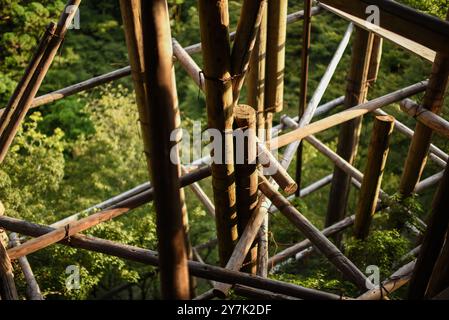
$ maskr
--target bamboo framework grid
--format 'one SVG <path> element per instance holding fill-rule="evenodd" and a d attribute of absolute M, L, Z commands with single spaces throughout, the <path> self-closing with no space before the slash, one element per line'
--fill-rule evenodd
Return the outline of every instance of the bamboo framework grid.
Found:
<path fill-rule="evenodd" d="M 288 0 L 243 0 L 236 32 L 229 32 L 228 0 L 199 0 L 201 43 L 183 47 L 172 37 L 166 0 L 119 0 L 130 66 L 36 97 L 39 88 L 63 40 L 81 0 L 69 0 L 57 23 L 49 23 L 23 76 L 5 108 L 0 110 L 0 164 L 3 160 L 29 110 L 123 77 L 132 76 L 150 181 L 48 226 L 9 217 L 0 201 L 0 227 L 9 233 L 9 243 L 0 242 L 0 299 L 18 299 L 11 260 L 18 260 L 28 286 L 27 299 L 42 300 L 43 296 L 27 258 L 30 254 L 54 244 L 71 246 L 159 267 L 162 298 L 167 299 L 207 299 L 228 297 L 232 287 L 239 295 L 269 299 L 380 300 L 409 282 L 408 297 L 414 299 L 442 299 L 448 296 L 449 280 L 449 217 L 448 213 L 449 181 L 448 154 L 432 143 L 432 133 L 449 139 L 449 122 L 440 116 L 448 84 L 449 70 L 449 23 L 392 1 L 382 0 L 324 0 L 314 4 L 312 0 L 304 0 L 304 10 L 287 15 Z M 353 235 L 363 241 L 369 233 L 373 214 L 388 206 L 389 196 L 381 188 L 391 135 L 397 132 L 407 135 L 411 141 L 400 184 L 400 201 L 438 184 L 422 235 L 417 236 L 419 246 L 398 264 L 398 270 L 379 285 L 372 284 L 365 275 L 340 249 L 338 243 L 342 231 L 354 226 Z M 170 135 L 181 125 L 174 68 L 183 68 L 205 95 L 209 128 L 219 131 L 226 162 L 209 156 L 181 165 L 170 157 L 169 149 L 178 157 L 180 134 L 173 142 Z M 289 259 L 301 259 L 318 250 L 344 277 L 358 288 L 359 296 L 348 297 L 271 279 L 268 273 Z M 430 78 L 367 101 L 367 92 L 376 80 L 381 59 L 383 41 L 388 41 L 432 63 Z M 158 252 L 80 234 L 85 230 L 122 215 L 151 201 L 155 202 L 158 243 Z M 348 21 L 348 27 L 311 100 L 307 101 L 310 42 L 314 15 L 326 12 Z M 286 29 L 287 25 L 304 19 L 301 82 L 298 117 L 281 116 L 279 125 L 273 125 L 274 116 L 283 110 Z M 203 245 L 191 247 L 188 234 L 188 216 L 183 187 L 190 187 L 216 223 L 216 238 Z M 269 216 L 279 211 L 307 238 L 269 258 L 268 249 Z M 305 197 L 331 183 L 325 229 L 319 230 L 292 204 L 292 200 Z M 302 147 L 304 141 L 330 160 L 335 167 L 333 172 L 308 186 L 300 186 Z M 344 96 L 321 105 L 322 98 L 353 36 L 350 68 Z M 374 120 L 365 171 L 360 171 L 354 166 L 363 116 L 372 113 Z M 417 120 L 414 131 L 381 109 L 398 102 L 403 112 Z M 337 126 L 340 130 L 337 150 L 333 151 L 313 135 Z M 205 263 L 200 254 L 202 248 L 218 246 L 220 266 Z M 354 215 L 347 216 L 348 193 L 352 185 L 359 189 L 357 210 Z M 420 179 L 428 157 L 444 171 L 425 179 Z M 192 288 L 195 277 L 208 279 L 212 289 L 197 296 Z M 366 21 L 366 7 L 376 5 L 381 17 L 379 26 Z M 208 177 L 212 178 L 213 200 L 209 198 L 198 182 Z M 242 150 L 238 149 L 232 134 L 238 132 L 249 133 Z M 290 177 L 287 169 L 296 156 L 296 178 Z M 239 101 L 241 90 L 246 85 L 247 99 L 245 105 Z M 201 53 L 203 66 L 198 66 L 191 55 Z M 418 103 L 410 98 L 424 92 L 423 103 Z M 279 159 L 271 152 L 283 147 L 284 151 Z M 338 106 L 343 106 L 343 111 L 327 115 Z M 243 152 L 243 163 L 234 160 Z"/>

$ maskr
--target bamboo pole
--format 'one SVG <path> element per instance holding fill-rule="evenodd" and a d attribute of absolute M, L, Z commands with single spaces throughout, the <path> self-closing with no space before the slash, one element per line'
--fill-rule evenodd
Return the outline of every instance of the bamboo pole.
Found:
<path fill-rule="evenodd" d="M 400 194 L 404 197 L 408 197 L 412 193 L 422 174 L 425 165 L 431 139 L 432 135 L 432 130 L 418 121 L 415 128 L 415 133 L 412 140 L 405 163 L 399 189 Z M 449 57 L 441 53 L 437 53 L 433 64 L 428 86 L 422 102 L 422 107 L 427 109 L 436 114 L 439 114 L 442 108 L 444 100 L 444 96 L 447 89 L 449 73 Z M 446 19 L 449 20 L 449 12 Z"/>
<path fill-rule="evenodd" d="M 447 213 L 449 210 L 449 203 L 447 199 L 449 195 L 449 166 L 447 166 L 442 179 L 433 200 L 431 210 L 429 215 L 429 219 L 422 243 L 421 248 L 410 283 L 408 294 L 408 299 L 423 299 L 434 266 L 442 248 L 449 222 L 449 216 Z"/>
<path fill-rule="evenodd" d="M 233 90 L 233 101 L 235 107 L 238 103 L 241 89 L 243 85 L 250 61 L 256 39 L 266 5 L 267 0 L 244 0 L 242 6 L 231 54 L 231 74 L 233 78 L 232 82 Z"/>
<path fill-rule="evenodd" d="M 265 102 L 266 112 L 270 113 L 282 111 L 283 107 L 284 76 L 285 70 L 285 52 L 287 11 L 288 1 L 286 0 L 281 0 L 277 1 L 268 1 L 267 30 L 267 42 L 266 63 Z M 266 129 L 269 130 L 268 126 Z"/>
<path fill-rule="evenodd" d="M 373 41 L 371 54 L 370 61 L 367 78 L 368 82 L 371 84 L 377 81 L 381 61 L 383 45 L 383 38 L 377 35 L 375 35 Z"/>
<path fill-rule="evenodd" d="M 337 295 L 274 280 L 264 278 L 240 272 L 233 271 L 210 265 L 205 265 L 190 260 L 188 264 L 191 273 L 195 276 L 220 282 L 225 282 L 233 284 L 239 284 L 304 299 L 315 299 L 338 300 L 342 298 Z M 125 259 L 155 266 L 159 266 L 160 258 L 157 252 L 128 245 L 116 243 L 112 241 L 85 235 L 78 234 L 71 237 L 70 242 L 64 240 L 59 243 L 71 246 L 118 257 Z M 34 237 L 41 236 L 54 230 L 53 228 L 5 216 L 0 216 L 0 227 L 4 228 L 11 231 Z"/>
<path fill-rule="evenodd" d="M 173 39 L 173 52 L 178 62 L 188 74 L 194 81 L 199 88 L 204 91 L 204 76 L 201 72 L 201 70 L 192 58 L 188 53 L 179 43 L 176 39 Z"/>
<path fill-rule="evenodd" d="M 414 192 L 418 194 L 422 193 L 425 189 L 429 188 L 438 184 L 443 177 L 444 173 L 444 169 L 443 171 L 437 173 L 425 179 L 424 179 L 417 184 L 414 190 Z"/>
<path fill-rule="evenodd" d="M 345 108 L 347 109 L 365 102 L 368 87 L 367 82 L 373 39 L 373 34 L 366 31 L 358 27 L 355 27 L 355 36 L 352 51 L 351 65 L 348 77 L 345 98 Z M 350 178 L 346 173 L 336 166 L 335 166 L 329 199 L 325 225 L 328 226 L 340 220 L 345 216 L 350 186 Z M 362 121 L 362 117 L 358 117 L 353 120 L 344 123 L 341 127 L 338 140 L 337 153 L 351 164 L 355 159 Z"/>
<path fill-rule="evenodd" d="M 445 241 L 442 249 L 433 269 L 425 295 L 425 297 L 429 299 L 434 297 L 442 291 L 449 286 L 449 235 L 447 231 L 446 232 Z"/>
<path fill-rule="evenodd" d="M 394 127 L 394 118 L 390 116 L 376 116 L 373 127 L 370 144 L 369 143 L 367 162 L 359 195 L 359 199 L 354 226 L 354 235 L 356 239 L 365 239 L 368 235 L 372 217 L 375 212 L 378 201 L 382 178 L 389 150 L 390 137 Z"/>
<path fill-rule="evenodd" d="M 421 106 L 415 102 L 409 99 L 406 99 L 400 102 L 401 110 L 416 119 L 421 123 L 438 134 L 446 138 L 449 138 L 449 122 L 444 119 L 438 115 L 427 109 Z"/>
<path fill-rule="evenodd" d="M 256 117 L 257 135 L 260 141 L 265 141 L 265 129 L 264 106 L 265 76 L 265 66 L 266 62 L 265 58 L 266 54 L 267 12 L 267 5 L 265 5 L 263 9 L 262 18 L 260 24 L 259 31 L 257 35 L 253 52 L 250 59 L 247 80 L 247 103 L 256 110 Z"/>
<path fill-rule="evenodd" d="M 405 265 L 392 274 L 389 278 L 383 281 L 381 285 L 371 289 L 358 297 L 357 300 L 381 300 L 385 298 L 390 294 L 403 286 L 409 282 L 416 262 L 415 260 Z"/>
<path fill-rule="evenodd" d="M 36 94 L 62 42 L 68 27 L 72 20 L 76 12 L 80 2 L 80 0 L 69 0 L 60 16 L 59 20 L 52 36 L 48 38 L 48 43 L 31 78 L 28 81 L 26 88 L 21 89 L 23 92 L 18 102 L 16 107 L 11 113 L 10 118 L 7 122 L 0 138 L 0 163 L 2 162 L 19 128 L 21 123 L 29 109 Z"/>
<path fill-rule="evenodd" d="M 235 149 L 236 163 L 235 167 L 236 185 L 237 212 L 238 222 L 238 234 L 242 234 L 251 216 L 253 215 L 257 205 L 258 197 L 258 184 L 256 154 L 256 113 L 254 109 L 247 105 L 239 105 L 234 108 L 234 115 L 237 126 L 244 132 L 243 143 L 237 143 Z M 246 259 L 243 264 L 243 270 L 252 274 L 256 274 L 257 262 L 257 243 L 254 242 Z"/>
<path fill-rule="evenodd" d="M 233 102 L 231 76 L 231 61 L 229 35 L 229 17 L 227 0 L 199 0 L 199 12 L 205 80 L 208 121 L 208 127 L 219 130 L 222 138 L 221 152 L 228 157 L 220 164 L 212 163 L 212 181 L 216 214 L 216 222 L 220 261 L 221 265 L 225 265 L 231 255 L 238 236 L 237 223 L 233 155 L 232 127 L 233 123 Z"/>
<path fill-rule="evenodd" d="M 292 223 L 327 257 L 329 261 L 335 265 L 342 273 L 346 277 L 357 286 L 360 290 L 366 290 L 367 286 L 366 276 L 346 257 L 342 254 L 340 250 L 329 240 L 314 226 L 298 211 L 278 192 L 271 185 L 263 176 L 259 176 L 260 181 L 259 186 L 260 189 L 286 217 Z"/>
<path fill-rule="evenodd" d="M 369 101 L 358 105 L 338 113 L 312 123 L 302 128 L 298 128 L 282 135 L 278 137 L 273 141 L 271 142 L 270 149 L 277 149 L 287 145 L 297 140 L 302 139 L 308 136 L 322 131 L 337 125 L 362 116 L 379 108 L 401 100 L 405 98 L 424 91 L 427 85 L 427 81 L 423 81 L 406 87 Z"/>
<path fill-rule="evenodd" d="M 44 300 L 43 296 L 40 289 L 33 272 L 26 256 L 18 258 L 27 286 L 26 293 L 28 300 Z M 20 245 L 20 242 L 16 233 L 10 233 L 10 239 L 12 247 L 16 247 Z"/>
<path fill-rule="evenodd" d="M 13 270 L 10 259 L 4 246 L 0 240 L 0 297 L 4 300 L 18 300 L 18 296 L 17 291 L 15 286 Z"/>
<path fill-rule="evenodd" d="M 145 99 L 146 105 L 139 106 L 141 117 L 141 126 L 147 127 L 150 134 L 149 146 L 144 139 L 146 155 L 149 163 L 149 170 L 154 187 L 158 241 L 158 248 L 160 259 L 160 272 L 162 296 L 166 299 L 186 299 L 193 296 L 193 286 L 189 280 L 187 260 L 191 254 L 188 236 L 188 221 L 184 198 L 184 193 L 180 185 L 179 178 L 181 171 L 179 156 L 179 143 L 181 139 L 180 120 L 174 71 L 172 59 L 173 54 L 171 40 L 172 40 L 167 2 L 163 0 L 155 1 L 141 1 L 141 19 L 144 71 L 143 76 L 145 88 Z M 172 133 L 177 130 L 176 141 L 171 141 Z"/>
<path fill-rule="evenodd" d="M 311 44 L 311 24 L 312 16 L 311 14 L 312 0 L 303 0 L 304 13 L 303 26 L 302 38 L 301 61 L 301 72 L 300 87 L 299 108 L 298 117 L 301 118 L 304 114 L 307 104 L 308 85 L 309 71 L 309 60 Z M 296 154 L 296 171 L 295 180 L 299 188 L 295 192 L 296 196 L 299 196 L 301 187 L 302 158 L 303 147 L 302 142 L 303 141 L 299 141 Z"/>

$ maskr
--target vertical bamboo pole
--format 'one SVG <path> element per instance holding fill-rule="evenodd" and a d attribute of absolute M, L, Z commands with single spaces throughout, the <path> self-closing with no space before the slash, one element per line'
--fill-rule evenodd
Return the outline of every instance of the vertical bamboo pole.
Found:
<path fill-rule="evenodd" d="M 364 102 L 367 90 L 367 78 L 369 67 L 373 38 L 372 34 L 358 27 L 355 27 L 355 34 L 352 51 L 351 65 L 348 77 L 344 104 L 347 109 Z M 339 221 L 344 218 L 349 195 L 350 181 L 350 176 L 335 165 L 329 200 L 325 225 L 329 226 Z M 342 124 L 340 131 L 338 140 L 337 153 L 348 162 L 352 164 L 356 155 L 362 120 L 362 116 Z"/>
<path fill-rule="evenodd" d="M 312 15 L 311 11 L 312 5 L 312 0 L 304 0 L 304 8 L 303 31 L 302 37 L 303 37 L 301 57 L 301 72 L 300 91 L 299 112 L 298 114 L 300 120 L 307 105 L 308 84 L 309 70 L 309 57 L 311 45 L 311 23 Z M 296 181 L 298 188 L 296 192 L 296 196 L 298 197 L 300 193 L 301 185 L 302 157 L 303 148 L 302 139 L 298 147 L 297 151 L 296 166 Z"/>
<path fill-rule="evenodd" d="M 437 295 L 449 286 L 449 233 L 446 231 L 445 243 L 437 260 L 434 267 L 428 286 L 425 296 L 430 299 Z"/>
<path fill-rule="evenodd" d="M 231 54 L 231 74 L 233 77 L 233 97 L 234 107 L 238 104 L 241 89 L 243 85 L 250 61 L 259 29 L 266 4 L 266 0 L 244 0 L 243 3 L 237 27 L 234 43 Z"/>
<path fill-rule="evenodd" d="M 233 95 L 232 91 L 230 50 L 228 0 L 199 0 L 199 13 L 205 80 L 207 113 L 209 128 L 219 130 L 223 142 L 221 147 L 222 155 L 226 154 L 229 156 L 221 164 L 213 162 L 211 166 L 212 172 L 212 180 L 216 213 L 217 234 L 220 260 L 221 265 L 225 266 L 232 253 L 234 245 L 238 238 L 235 193 L 232 132 L 233 118 Z"/>
<path fill-rule="evenodd" d="M 256 114 L 254 109 L 247 105 L 239 105 L 234 108 L 235 121 L 238 127 L 243 130 L 236 132 L 244 134 L 244 138 L 237 138 L 240 142 L 236 144 L 235 152 L 236 158 L 235 166 L 236 186 L 237 209 L 238 225 L 238 231 L 239 235 L 243 233 L 248 222 L 256 207 L 258 199 L 258 184 L 256 154 Z M 252 246 L 246 259 L 243 264 L 243 270 L 253 274 L 256 274 L 257 242 L 255 241 Z"/>
<path fill-rule="evenodd" d="M 146 155 L 149 160 L 149 170 L 154 188 L 154 194 L 157 219 L 158 249 L 160 260 L 159 265 L 162 296 L 166 299 L 186 299 L 190 298 L 189 275 L 187 266 L 186 221 L 186 215 L 184 201 L 179 182 L 180 168 L 178 148 L 179 136 L 177 141 L 171 141 L 171 135 L 179 126 L 180 121 L 172 56 L 172 42 L 167 2 L 162 0 L 141 1 L 141 18 L 143 53 L 143 72 L 139 74 L 143 80 L 145 88 L 145 100 L 147 111 L 140 113 L 145 113 L 148 118 L 140 119 L 142 126 L 146 126 L 150 137 L 149 145 L 145 146 Z"/>
<path fill-rule="evenodd" d="M 250 65 L 247 78 L 247 104 L 251 106 L 256 110 L 257 134 L 260 141 L 265 141 L 265 130 L 264 107 L 265 76 L 266 52 L 267 15 L 267 4 L 263 10 L 263 14 L 255 44 L 250 60 Z"/>
<path fill-rule="evenodd" d="M 365 239 L 368 235 L 372 217 L 376 210 L 381 184 L 384 169 L 389 149 L 389 141 L 394 125 L 394 118 L 390 116 L 377 116 L 374 122 L 373 131 L 368 151 L 368 158 L 360 192 L 358 206 L 355 219 L 354 228 L 354 236 L 358 239 Z"/>
<path fill-rule="evenodd" d="M 3 243 L 0 237 L 0 299 L 7 300 L 18 300 L 18 296 L 17 291 L 15 285 L 13 271 L 12 267 L 11 262 L 8 255 Z M 4 207 L 1 201 L 0 204 L 0 216 L 4 215 Z"/>
<path fill-rule="evenodd" d="M 383 47 L 383 40 L 384 39 L 379 36 L 375 35 L 373 41 L 372 51 L 370 59 L 370 63 L 368 73 L 367 79 L 370 84 L 376 82 L 378 77 L 382 55 Z"/>
<path fill-rule="evenodd" d="M 69 0 L 60 16 L 58 23 L 54 31 L 53 35 L 48 38 L 48 43 L 31 78 L 28 82 L 26 87 L 21 95 L 16 107 L 9 116 L 10 116 L 10 121 L 6 124 L 4 129 L 0 138 L 0 163 L 2 162 L 18 130 L 23 119 L 28 111 L 39 88 L 50 67 L 51 64 L 62 42 L 69 26 L 76 12 L 81 0 Z"/>
<path fill-rule="evenodd" d="M 400 194 L 404 197 L 408 197 L 412 193 L 422 174 L 426 162 L 432 135 L 432 130 L 420 122 L 417 122 L 412 140 L 405 163 L 399 189 Z M 421 106 L 439 115 L 443 105 L 445 93 L 448 85 L 449 69 L 449 57 L 437 52 L 432 68 L 432 71 L 426 91 Z M 449 11 L 446 19 L 449 20 Z"/>
<path fill-rule="evenodd" d="M 447 166 L 445 170 L 444 175 L 440 183 L 437 191 L 434 197 L 428 223 L 421 246 L 420 252 L 416 264 L 410 283 L 408 294 L 408 299 L 421 299 L 424 297 L 426 289 L 434 267 L 444 242 L 445 236 L 449 223 L 449 201 L 447 201 L 449 194 L 449 166 Z"/>

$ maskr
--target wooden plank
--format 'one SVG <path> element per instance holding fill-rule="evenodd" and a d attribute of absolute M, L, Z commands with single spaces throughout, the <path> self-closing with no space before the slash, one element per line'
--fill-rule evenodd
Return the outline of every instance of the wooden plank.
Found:
<path fill-rule="evenodd" d="M 331 6 L 346 13 L 348 13 L 361 19 L 365 25 L 365 21 L 373 14 L 371 8 L 366 8 L 373 5 L 379 9 L 380 15 L 378 21 L 380 27 L 393 33 L 417 43 L 434 51 L 439 51 L 449 55 L 449 46 L 447 40 L 449 37 L 449 23 L 448 23 L 428 14 L 423 13 L 394 1 L 384 0 L 324 0 L 320 3 Z"/>

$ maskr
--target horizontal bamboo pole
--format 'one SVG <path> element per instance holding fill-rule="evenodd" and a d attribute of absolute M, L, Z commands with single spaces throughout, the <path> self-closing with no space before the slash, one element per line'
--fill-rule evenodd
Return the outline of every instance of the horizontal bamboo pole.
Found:
<path fill-rule="evenodd" d="M 301 299 L 285 295 L 274 293 L 271 292 L 266 290 L 256 289 L 250 287 L 239 285 L 235 285 L 234 288 L 234 292 L 238 295 L 244 296 L 244 297 L 257 300 L 301 300 Z"/>
<path fill-rule="evenodd" d="M 308 136 L 325 130 L 337 125 L 356 118 L 385 106 L 402 100 L 425 90 L 427 85 L 427 81 L 422 81 L 420 82 L 405 88 L 401 89 L 353 107 L 336 114 L 330 116 L 326 118 L 312 123 L 302 128 L 299 128 L 273 139 L 270 145 L 270 149 L 278 149 L 299 139 L 303 139 Z"/>
<path fill-rule="evenodd" d="M 220 282 L 227 282 L 233 284 L 241 284 L 247 286 L 287 295 L 303 299 L 314 299 L 337 300 L 342 298 L 337 295 L 313 289 L 306 288 L 292 284 L 260 277 L 209 265 L 205 265 L 194 261 L 189 261 L 188 265 L 190 271 L 193 276 L 209 279 Z M 117 243 L 112 241 L 85 235 L 78 234 L 71 237 L 70 243 L 64 240 L 59 243 L 71 246 L 118 257 L 124 259 L 151 265 L 158 266 L 159 260 L 157 252 L 128 245 Z M 54 228 L 48 227 L 9 217 L 0 216 L 0 227 L 15 232 L 29 236 L 38 237 L 55 230 Z"/>
<path fill-rule="evenodd" d="M 24 256 L 19 258 L 19 263 L 21 267 L 25 280 L 27 284 L 26 295 L 29 300 L 45 300 L 41 292 L 33 272 L 26 256 Z M 12 247 L 16 247 L 20 245 L 20 242 L 16 233 L 10 233 L 10 240 Z"/>
<path fill-rule="evenodd" d="M 335 265 L 342 273 L 346 277 L 357 286 L 360 290 L 366 290 L 367 283 L 365 275 L 346 257 L 341 252 L 333 243 L 329 240 L 298 211 L 278 192 L 271 185 L 263 176 L 259 176 L 260 181 L 259 188 L 288 219 L 327 257 L 329 261 Z"/>
<path fill-rule="evenodd" d="M 446 138 L 449 138 L 449 122 L 444 119 L 440 116 L 433 112 L 421 106 L 415 102 L 410 99 L 404 99 L 400 104 L 402 111 L 413 117 L 431 129 L 436 133 Z"/>
<path fill-rule="evenodd" d="M 443 170 L 419 182 L 416 186 L 414 192 L 418 194 L 422 193 L 424 190 L 436 185 L 440 182 L 444 174 L 444 170 Z"/>

